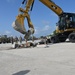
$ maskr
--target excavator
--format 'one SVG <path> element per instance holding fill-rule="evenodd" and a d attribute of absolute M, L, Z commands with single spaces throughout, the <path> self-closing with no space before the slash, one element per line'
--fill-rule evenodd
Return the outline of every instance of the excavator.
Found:
<path fill-rule="evenodd" d="M 70 42 L 75 42 L 75 13 L 71 13 L 65 12 L 57 5 L 51 0 L 38 0 L 41 2 L 45 5 L 51 10 L 57 14 L 59 19 L 58 20 L 57 24 L 56 22 L 56 27 L 55 34 L 52 35 L 50 39 L 50 40 L 52 43 L 65 42 L 67 38 L 68 38 Z M 16 18 L 15 22 L 13 22 L 13 25 L 14 29 L 22 33 L 23 34 L 25 34 L 25 39 L 27 39 L 30 35 L 34 33 L 34 27 L 31 21 L 30 16 L 28 13 L 29 13 L 30 9 L 32 10 L 34 2 L 34 0 L 25 0 L 21 3 L 24 4 L 25 3 L 26 4 L 25 9 L 19 8 L 19 11 L 24 13 L 18 15 Z M 29 29 L 27 32 L 26 29 L 24 27 L 24 19 L 27 18 L 29 27 Z"/>

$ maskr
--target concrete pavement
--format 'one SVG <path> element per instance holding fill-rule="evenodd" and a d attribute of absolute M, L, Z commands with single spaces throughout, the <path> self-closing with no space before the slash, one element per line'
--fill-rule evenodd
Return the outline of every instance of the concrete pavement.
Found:
<path fill-rule="evenodd" d="M 30 48 L 14 49 L 10 49 L 11 45 L 12 44 L 7 45 L 6 43 L 4 47 L 4 45 L 0 45 L 0 46 L 2 49 L 2 50 L 0 49 L 0 75 L 75 75 L 75 43 L 72 43 L 68 42 L 66 43 L 62 43 L 52 44 L 48 46 L 50 47 L 45 48 L 45 45 L 38 46 L 34 48 Z"/>

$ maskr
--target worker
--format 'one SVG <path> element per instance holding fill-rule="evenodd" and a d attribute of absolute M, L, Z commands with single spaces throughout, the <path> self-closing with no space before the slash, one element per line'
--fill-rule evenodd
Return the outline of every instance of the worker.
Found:
<path fill-rule="evenodd" d="M 13 35 L 11 38 L 11 42 L 13 45 L 14 42 Z"/>
<path fill-rule="evenodd" d="M 18 37 L 16 35 L 15 39 L 15 43 L 18 44 Z"/>
<path fill-rule="evenodd" d="M 67 28 L 71 27 L 70 26 L 71 20 L 70 22 L 70 17 L 67 17 L 66 20 Z"/>
<path fill-rule="evenodd" d="M 19 40 L 21 46 L 22 43 L 22 37 L 20 35 Z"/>
<path fill-rule="evenodd" d="M 45 38 L 45 46 L 46 44 L 45 48 L 50 47 L 48 45 L 48 41 L 46 36 Z"/>

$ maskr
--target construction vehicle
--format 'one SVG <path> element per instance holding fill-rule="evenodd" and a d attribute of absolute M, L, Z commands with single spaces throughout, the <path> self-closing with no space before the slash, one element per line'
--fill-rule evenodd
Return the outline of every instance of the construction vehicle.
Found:
<path fill-rule="evenodd" d="M 65 42 L 68 37 L 71 42 L 75 42 L 75 13 L 69 13 L 65 12 L 57 5 L 51 0 L 40 0 L 42 3 L 48 7 L 54 12 L 58 15 L 59 19 L 57 25 L 56 23 L 56 28 L 55 33 L 52 37 L 51 35 L 50 41 L 53 43 L 61 42 Z"/>
<path fill-rule="evenodd" d="M 56 25 L 56 28 L 55 33 L 57 34 L 52 35 L 50 39 L 51 42 L 54 43 L 61 42 L 65 42 L 65 41 L 68 37 L 71 42 L 75 42 L 75 13 L 69 13 L 65 12 L 57 5 L 51 0 L 38 0 L 40 1 L 50 9 L 58 15 L 59 19 Z M 32 33 L 35 33 L 34 32 L 34 28 L 31 22 L 30 18 L 28 14 L 30 7 L 32 7 L 34 2 L 34 0 L 24 0 L 23 2 L 27 1 L 26 2 L 26 9 L 25 10 L 21 8 L 19 9 L 22 13 L 23 11 L 23 14 L 19 14 L 17 17 L 16 21 L 15 22 L 15 27 L 14 28 L 20 32 L 24 34 L 26 34 L 26 32 L 24 28 L 24 18 L 26 17 L 28 21 L 28 24 L 31 29 L 31 30 L 28 31 L 30 32 L 29 36 L 31 33 L 32 30 L 33 32 Z"/>

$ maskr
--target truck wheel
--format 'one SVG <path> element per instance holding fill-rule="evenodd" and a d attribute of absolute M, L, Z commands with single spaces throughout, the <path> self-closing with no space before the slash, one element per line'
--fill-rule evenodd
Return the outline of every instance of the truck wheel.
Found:
<path fill-rule="evenodd" d="M 1 41 L 0 44 L 2 43 Z"/>
<path fill-rule="evenodd" d="M 53 43 L 57 43 L 58 42 L 58 38 L 56 36 L 52 36 L 50 40 L 52 44 Z"/>
<path fill-rule="evenodd" d="M 75 42 L 75 33 L 71 33 L 69 36 L 69 40 L 72 42 Z"/>

